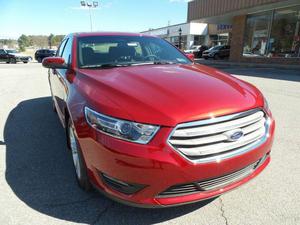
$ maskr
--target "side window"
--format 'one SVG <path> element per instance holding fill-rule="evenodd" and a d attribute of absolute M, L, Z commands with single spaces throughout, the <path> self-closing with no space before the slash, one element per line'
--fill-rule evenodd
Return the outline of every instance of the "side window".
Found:
<path fill-rule="evenodd" d="M 66 43 L 67 39 L 63 40 L 59 47 L 59 48 L 57 52 L 56 56 L 62 56 L 62 53 Z"/>
<path fill-rule="evenodd" d="M 64 49 L 62 53 L 62 56 L 60 57 L 64 58 L 65 62 L 68 64 L 72 63 L 71 62 L 71 58 L 72 46 L 72 39 L 70 38 L 71 39 L 67 39 L 67 41 L 65 45 Z"/>
<path fill-rule="evenodd" d="M 2 49 L 0 49 L 0 55 L 3 55 L 7 53 Z"/>

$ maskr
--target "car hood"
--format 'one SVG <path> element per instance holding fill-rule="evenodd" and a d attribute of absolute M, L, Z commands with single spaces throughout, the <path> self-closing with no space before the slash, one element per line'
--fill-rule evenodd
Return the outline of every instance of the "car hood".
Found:
<path fill-rule="evenodd" d="M 78 70 L 77 77 L 74 81 L 80 93 L 86 97 L 89 106 L 98 112 L 119 118 L 131 120 L 138 122 L 168 126 L 174 126 L 179 123 L 204 119 L 238 112 L 263 106 L 263 98 L 260 92 L 253 86 L 218 70 L 205 66 L 193 64 L 195 65 L 148 65 L 96 70 L 82 69 Z"/>

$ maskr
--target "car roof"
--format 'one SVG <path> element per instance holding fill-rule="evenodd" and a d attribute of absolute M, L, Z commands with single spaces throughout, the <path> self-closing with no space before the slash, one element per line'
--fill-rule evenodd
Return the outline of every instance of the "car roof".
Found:
<path fill-rule="evenodd" d="M 130 36 L 151 37 L 156 37 L 151 35 L 138 33 L 122 32 L 81 32 L 79 33 L 75 33 L 69 34 L 76 37 L 80 37 L 97 36 Z M 69 36 L 68 34 L 67 36 Z"/>

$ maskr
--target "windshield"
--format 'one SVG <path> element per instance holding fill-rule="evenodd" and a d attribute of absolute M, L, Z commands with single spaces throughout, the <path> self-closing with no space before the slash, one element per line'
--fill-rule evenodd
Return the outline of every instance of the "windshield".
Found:
<path fill-rule="evenodd" d="M 212 47 L 208 50 L 218 50 L 222 48 L 224 46 L 220 45 L 219 45 L 217 46 Z"/>
<path fill-rule="evenodd" d="M 165 40 L 153 37 L 135 36 L 90 36 L 88 37 L 82 37 L 78 38 L 78 63 L 80 68 L 105 67 L 109 67 L 106 65 L 115 66 L 123 66 L 151 64 L 190 64 L 192 63 L 185 55 Z"/>
<path fill-rule="evenodd" d="M 19 53 L 15 50 L 6 50 L 8 54 L 9 53 Z"/>

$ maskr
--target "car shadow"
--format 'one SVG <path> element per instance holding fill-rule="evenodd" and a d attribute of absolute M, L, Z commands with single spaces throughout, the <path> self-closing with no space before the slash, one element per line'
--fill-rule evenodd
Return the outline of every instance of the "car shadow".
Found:
<path fill-rule="evenodd" d="M 31 208 L 43 214 L 68 221 L 82 223 L 93 224 L 101 221 L 101 224 L 152 224 L 169 220 L 197 210 L 214 200 L 206 201 L 179 207 L 159 209 L 142 209 L 126 206 L 112 201 L 96 192 L 86 193 L 79 188 L 76 182 L 70 153 L 66 149 L 65 135 L 63 130 L 56 115 L 52 110 L 51 97 L 43 97 L 24 101 L 17 105 L 10 113 L 5 125 L 4 136 L 4 140 L 6 147 L 6 172 L 5 174 L 7 182 L 17 197 Z"/>

